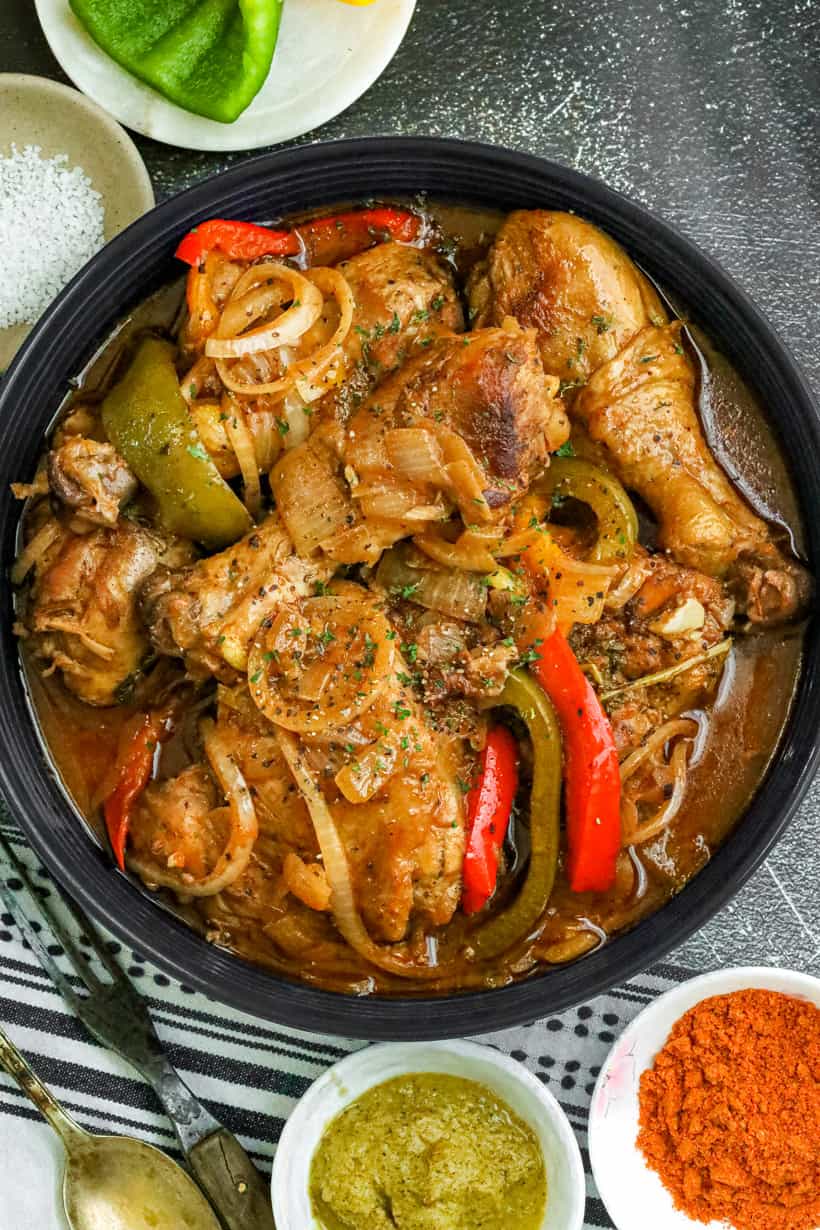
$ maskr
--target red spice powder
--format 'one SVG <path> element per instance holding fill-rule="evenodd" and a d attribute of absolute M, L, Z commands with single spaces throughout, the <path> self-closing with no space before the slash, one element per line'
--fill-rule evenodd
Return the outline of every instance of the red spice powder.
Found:
<path fill-rule="evenodd" d="M 652 1067 L 642 1075 L 640 1085 L 640 1130 L 637 1142 L 651 1168 L 657 1171 L 678 1208 L 697 1221 L 724 1220 L 739 1230 L 817 1230 L 820 1225 L 820 1009 L 802 1000 L 766 990 L 746 990 L 701 1001 L 676 1023 Z"/>

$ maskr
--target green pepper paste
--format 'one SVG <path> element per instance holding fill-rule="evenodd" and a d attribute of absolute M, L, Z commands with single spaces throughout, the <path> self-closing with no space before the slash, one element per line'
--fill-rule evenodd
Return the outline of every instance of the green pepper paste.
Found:
<path fill-rule="evenodd" d="M 482 1084 L 455 1076 L 429 1073 L 398 1077 L 369 1090 L 338 1115 L 325 1130 L 311 1164 L 310 1187 L 313 1214 L 324 1230 L 474 1230 L 540 1230 L 546 1205 L 547 1189 L 544 1159 L 535 1133 L 507 1104 Z"/>

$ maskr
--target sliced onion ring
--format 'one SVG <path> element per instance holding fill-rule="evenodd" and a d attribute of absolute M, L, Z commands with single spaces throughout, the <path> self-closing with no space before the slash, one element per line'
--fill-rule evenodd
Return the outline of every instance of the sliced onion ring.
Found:
<path fill-rule="evenodd" d="M 352 291 L 346 279 L 338 270 L 327 267 L 318 267 L 305 274 L 325 296 L 332 295 L 338 304 L 340 316 L 336 329 L 328 341 L 307 357 L 296 361 L 287 374 L 293 377 L 299 394 L 305 402 L 309 403 L 320 398 L 337 379 L 328 375 L 332 366 L 343 362 L 342 346 L 351 328 L 355 303 Z"/>
<path fill-rule="evenodd" d="M 236 456 L 242 478 L 244 502 L 253 520 L 259 521 L 262 510 L 262 500 L 259 469 L 253 437 L 249 429 L 243 408 L 226 394 L 222 400 L 222 410 L 226 434 Z"/>
<path fill-rule="evenodd" d="M 302 274 L 284 264 L 276 262 L 265 262 L 249 268 L 236 284 L 214 334 L 206 340 L 205 352 L 208 357 L 219 359 L 237 358 L 284 345 L 295 345 L 321 314 L 323 299 L 320 290 Z M 272 299 L 269 293 L 259 293 L 260 289 L 277 279 L 287 283 L 291 291 L 292 305 L 272 321 L 245 332 L 249 324 L 270 309 Z"/>
<path fill-rule="evenodd" d="M 258 822 L 251 794 L 244 777 L 211 720 L 202 722 L 205 751 L 215 775 L 228 801 L 231 818 L 231 829 L 225 848 L 211 871 L 205 877 L 185 879 L 184 874 L 165 871 L 130 855 L 128 864 L 150 883 L 169 888 L 183 896 L 198 898 L 213 896 L 233 884 L 247 869 L 258 834 Z"/>

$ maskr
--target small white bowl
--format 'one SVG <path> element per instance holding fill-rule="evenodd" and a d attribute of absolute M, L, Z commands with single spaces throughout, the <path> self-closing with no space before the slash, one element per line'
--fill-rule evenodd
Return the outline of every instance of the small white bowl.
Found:
<path fill-rule="evenodd" d="M 618 1230 L 702 1230 L 704 1224 L 695 1222 L 675 1207 L 671 1196 L 637 1147 L 640 1078 L 664 1045 L 674 1024 L 685 1012 L 706 998 L 746 989 L 762 989 L 776 991 L 820 1005 L 820 979 L 803 973 L 766 967 L 741 967 L 711 972 L 688 981 L 657 998 L 635 1018 L 613 1046 L 599 1074 L 592 1099 L 589 1120 L 589 1148 L 592 1171 L 601 1199 Z M 723 1223 L 711 1222 L 708 1226 L 717 1230 Z"/>
<path fill-rule="evenodd" d="M 312 1214 L 309 1192 L 310 1165 L 319 1140 L 331 1120 L 360 1095 L 387 1080 L 410 1073 L 444 1073 L 480 1082 L 505 1101 L 536 1133 L 545 1161 L 547 1176 L 547 1206 L 540 1230 L 581 1230 L 585 1203 L 585 1177 L 578 1144 L 567 1119 L 555 1098 L 518 1062 L 492 1049 L 465 1041 L 380 1044 L 353 1053 L 329 1069 L 306 1092 L 287 1121 L 276 1152 L 272 1178 L 273 1211 L 278 1230 L 313 1230 L 319 1226 Z"/>

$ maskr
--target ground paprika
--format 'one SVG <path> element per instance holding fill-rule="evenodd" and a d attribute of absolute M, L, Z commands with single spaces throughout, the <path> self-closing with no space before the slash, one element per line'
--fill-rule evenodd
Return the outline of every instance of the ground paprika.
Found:
<path fill-rule="evenodd" d="M 639 1145 L 650 1167 L 657 1171 L 678 1207 L 695 1221 L 725 1220 L 739 1230 L 816 1230 L 820 1225 L 820 1009 L 807 1001 L 767 990 L 750 989 L 703 1000 L 678 1020 L 653 1065 L 641 1076 Z"/>

